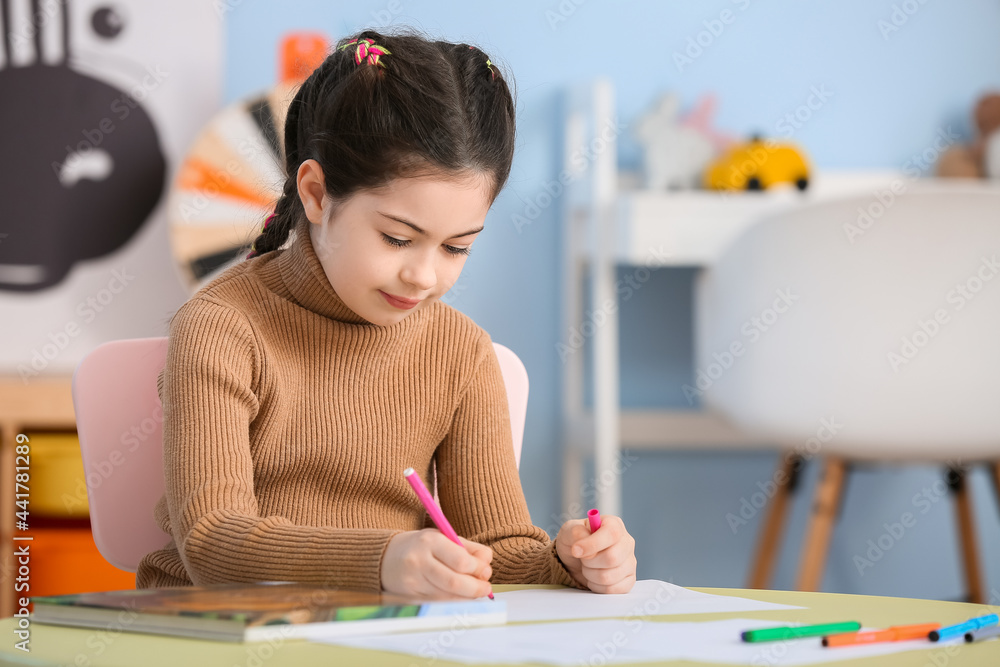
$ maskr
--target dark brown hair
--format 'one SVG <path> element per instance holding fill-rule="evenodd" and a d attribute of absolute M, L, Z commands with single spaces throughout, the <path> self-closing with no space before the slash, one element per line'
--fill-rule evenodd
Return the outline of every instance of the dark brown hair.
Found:
<path fill-rule="evenodd" d="M 396 178 L 436 172 L 451 178 L 475 171 L 490 176 L 492 203 L 507 182 L 513 157 L 515 134 L 514 99 L 499 69 L 483 51 L 467 44 L 433 41 L 411 31 L 387 34 L 366 30 L 340 40 L 331 53 L 300 87 L 290 104 L 284 126 L 286 179 L 272 219 L 255 241 L 250 257 L 281 248 L 298 220 L 305 215 L 297 190 L 297 171 L 303 161 L 314 158 L 322 168 L 327 194 L 337 203 L 361 190 L 383 186 Z M 355 58 L 357 41 L 367 39 L 388 52 L 376 65 L 363 58 L 359 65 Z"/>

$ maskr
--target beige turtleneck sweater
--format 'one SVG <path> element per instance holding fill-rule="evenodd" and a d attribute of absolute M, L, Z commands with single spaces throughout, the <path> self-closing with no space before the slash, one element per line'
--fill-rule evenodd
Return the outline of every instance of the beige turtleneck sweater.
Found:
<path fill-rule="evenodd" d="M 505 387 L 489 335 L 464 314 L 437 300 L 392 326 L 374 326 L 349 309 L 333 290 L 316 255 L 303 220 L 290 247 L 243 262 L 212 281 L 179 309 L 171 322 L 167 360 L 158 385 L 164 413 L 163 438 L 166 491 L 154 510 L 157 523 L 174 539 L 164 548 L 145 555 L 138 567 L 136 587 L 286 580 L 327 586 L 380 590 L 380 565 L 387 543 L 395 534 L 433 525 L 402 474 L 411 465 L 431 486 L 434 459 L 441 507 L 459 535 L 493 548 L 493 583 L 554 583 L 579 587 L 559 561 L 546 533 L 531 523 L 514 459 Z"/>

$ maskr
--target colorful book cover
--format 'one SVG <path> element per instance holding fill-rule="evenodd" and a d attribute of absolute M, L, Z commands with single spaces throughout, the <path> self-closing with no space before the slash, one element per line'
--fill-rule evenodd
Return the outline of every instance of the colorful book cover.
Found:
<path fill-rule="evenodd" d="M 506 606 L 504 602 L 485 599 L 419 600 L 389 594 L 330 588 L 287 582 L 269 582 L 256 584 L 235 584 L 112 591 L 32 598 L 35 622 L 98 628 L 114 627 L 131 631 L 237 641 L 259 641 L 272 638 L 297 638 L 344 636 L 444 628 L 456 623 L 466 626 L 502 624 L 506 622 Z"/>

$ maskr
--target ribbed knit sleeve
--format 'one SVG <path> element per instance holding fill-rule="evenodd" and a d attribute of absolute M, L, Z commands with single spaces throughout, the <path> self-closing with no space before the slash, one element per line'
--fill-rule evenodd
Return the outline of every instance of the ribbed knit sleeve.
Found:
<path fill-rule="evenodd" d="M 505 385 L 497 357 L 485 331 L 478 347 L 477 362 L 470 381 L 461 394 L 449 432 L 437 449 L 438 494 L 443 511 L 458 534 L 465 538 L 491 547 L 494 553 L 492 582 L 499 584 L 559 584 L 581 588 L 556 557 L 553 544 L 545 532 L 532 524 L 520 482 L 513 452 L 510 418 Z"/>
<path fill-rule="evenodd" d="M 172 535 L 183 563 L 194 584 L 283 580 L 380 591 L 380 562 L 389 539 L 400 530 L 325 527 L 297 525 L 284 516 L 261 516 L 254 484 L 254 463 L 251 452 L 250 426 L 261 406 L 255 389 L 259 384 L 262 364 L 253 329 L 244 314 L 204 297 L 191 300 L 179 310 L 172 321 L 163 381 L 165 494 Z"/>

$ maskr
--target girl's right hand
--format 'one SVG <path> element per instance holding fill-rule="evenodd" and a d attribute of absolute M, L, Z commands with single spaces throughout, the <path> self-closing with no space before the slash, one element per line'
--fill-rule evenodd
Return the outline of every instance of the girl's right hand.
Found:
<path fill-rule="evenodd" d="M 489 582 L 492 572 L 490 563 L 494 554 L 489 547 L 460 538 L 464 547 L 457 545 L 436 529 L 428 528 L 417 531 L 408 531 L 397 534 L 389 541 L 384 554 L 380 577 L 382 589 L 390 593 L 431 598 L 461 597 L 474 598 L 486 596 L 493 590 Z"/>

